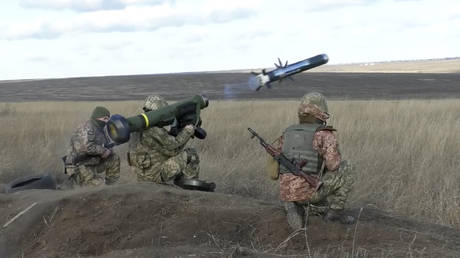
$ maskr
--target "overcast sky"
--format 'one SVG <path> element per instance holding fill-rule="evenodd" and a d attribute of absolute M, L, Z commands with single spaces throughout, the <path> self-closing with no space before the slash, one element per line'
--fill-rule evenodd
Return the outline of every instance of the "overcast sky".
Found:
<path fill-rule="evenodd" d="M 292 0 L 286 1 L 214 0 L 9 0 L 0 2 L 0 80 L 108 75 L 143 74 L 261 68 L 272 66 L 277 57 L 294 62 L 321 53 L 329 54 L 331 64 L 454 57 L 460 56 L 460 0 Z"/>

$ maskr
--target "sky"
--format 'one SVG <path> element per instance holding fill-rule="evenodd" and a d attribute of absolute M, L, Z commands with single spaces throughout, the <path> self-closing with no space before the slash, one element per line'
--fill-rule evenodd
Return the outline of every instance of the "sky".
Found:
<path fill-rule="evenodd" d="M 460 57 L 460 0 L 301 0 L 277 1 L 265 0 L 50 0 L 6 0 L 0 2 L 0 80 L 77 77 L 210 71 L 271 67 L 278 57 L 291 63 L 322 53 L 329 55 L 329 64 L 337 64 L 456 57 Z"/>

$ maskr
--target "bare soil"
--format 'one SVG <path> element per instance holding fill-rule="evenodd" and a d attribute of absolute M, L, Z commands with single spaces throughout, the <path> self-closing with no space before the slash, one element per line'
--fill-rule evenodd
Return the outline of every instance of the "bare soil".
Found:
<path fill-rule="evenodd" d="M 272 84 L 272 89 L 264 88 L 256 92 L 250 90 L 247 84 L 250 73 L 194 73 L 147 75 L 117 76 L 77 78 L 10 81 L 0 81 L 0 102 L 35 101 L 104 101 L 127 100 L 139 100 L 150 94 L 159 94 L 169 100 L 182 99 L 197 94 L 207 95 L 211 100 L 222 99 L 280 99 L 298 98 L 309 91 L 320 91 L 330 99 L 396 99 L 455 98 L 460 97 L 460 73 L 322 73 L 316 72 L 294 75 L 294 81 L 286 79 L 280 83 L 276 82 Z"/>
<path fill-rule="evenodd" d="M 350 256 L 353 252 L 354 257 L 460 257 L 460 232 L 451 228 L 416 221 L 392 215 L 370 207 L 364 207 L 361 213 L 359 207 L 349 210 L 351 214 L 359 215 L 358 225 L 347 226 L 336 223 L 327 223 L 318 217 L 310 217 L 308 228 L 293 237 L 287 224 L 281 204 L 277 201 L 270 202 L 233 195 L 183 190 L 172 186 L 140 183 L 136 184 L 122 184 L 108 187 L 80 189 L 68 191 L 50 190 L 29 190 L 8 195 L 0 193 L 0 220 L 1 226 L 31 204 L 37 202 L 35 206 L 0 232 L 0 257 L 186 257 L 190 256 L 207 257 L 269 257 L 293 255 L 326 254 L 330 257 Z"/>

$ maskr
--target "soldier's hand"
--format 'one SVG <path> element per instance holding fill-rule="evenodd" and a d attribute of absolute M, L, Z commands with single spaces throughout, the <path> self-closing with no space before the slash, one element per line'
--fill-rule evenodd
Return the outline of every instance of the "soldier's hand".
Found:
<path fill-rule="evenodd" d="M 187 125 L 183 128 L 186 130 L 190 132 L 194 132 L 195 131 L 195 127 L 193 125 L 189 124 L 190 125 Z"/>
<path fill-rule="evenodd" d="M 108 157 L 112 154 L 112 150 L 110 149 L 106 149 L 102 155 L 101 156 L 102 159 L 106 159 Z"/>

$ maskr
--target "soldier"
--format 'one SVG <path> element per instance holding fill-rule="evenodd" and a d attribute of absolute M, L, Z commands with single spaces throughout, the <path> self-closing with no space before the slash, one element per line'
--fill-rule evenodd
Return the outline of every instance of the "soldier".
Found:
<path fill-rule="evenodd" d="M 66 173 L 69 177 L 70 183 L 82 186 L 97 186 L 105 184 L 109 185 L 118 181 L 120 174 L 120 159 L 118 155 L 114 153 L 112 148 L 107 146 L 109 145 L 104 133 L 104 128 L 110 117 L 110 112 L 104 107 L 98 106 L 93 111 L 90 119 L 78 127 L 72 136 L 70 142 L 70 146 L 68 154 L 65 158 L 65 167 Z"/>
<path fill-rule="evenodd" d="M 187 125 L 175 136 L 169 134 L 168 130 L 164 127 L 154 126 L 147 129 L 142 132 L 132 133 L 129 145 L 128 162 L 137 176 L 138 181 L 148 181 L 158 183 L 165 183 L 171 180 L 178 180 L 183 177 L 185 179 L 197 179 L 199 175 L 199 158 L 195 149 L 185 146 L 194 134 L 195 128 L 193 125 Z M 162 97 L 153 95 L 147 97 L 143 109 L 145 112 L 152 111 L 169 105 Z"/>
<path fill-rule="evenodd" d="M 301 168 L 305 173 L 318 176 L 323 184 L 318 190 L 313 189 L 304 179 L 289 172 L 271 157 L 269 161 L 268 171 L 273 179 L 280 179 L 280 197 L 284 204 L 289 225 L 294 229 L 303 228 L 306 208 L 311 214 L 322 215 L 326 221 L 338 221 L 345 224 L 354 224 L 354 218 L 343 213 L 346 200 L 353 181 L 350 175 L 351 167 L 347 161 L 342 161 L 337 139 L 331 126 L 326 126 L 327 119 L 329 118 L 328 109 L 325 97 L 321 93 L 313 92 L 303 97 L 298 109 L 299 124 L 288 127 L 276 142 L 276 146 L 282 151 L 284 155 L 300 164 L 307 164 Z"/>

